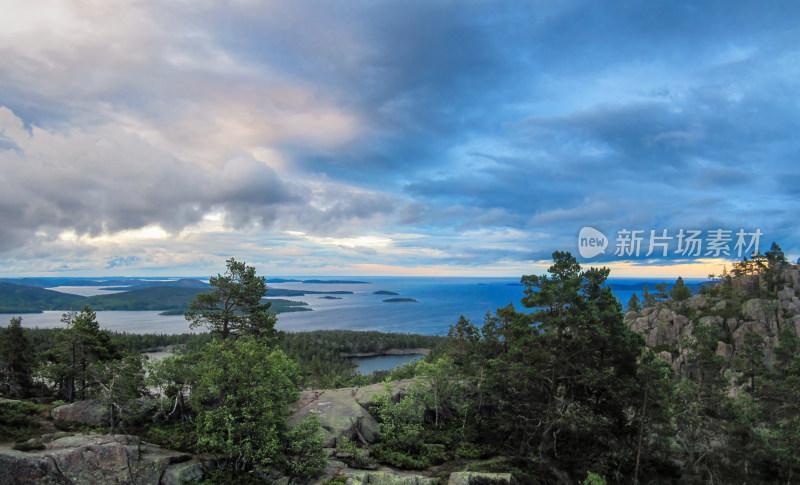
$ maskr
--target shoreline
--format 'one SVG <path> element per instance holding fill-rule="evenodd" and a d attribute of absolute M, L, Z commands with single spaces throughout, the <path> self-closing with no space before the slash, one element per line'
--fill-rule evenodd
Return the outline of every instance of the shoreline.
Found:
<path fill-rule="evenodd" d="M 426 356 L 430 353 L 431 349 L 425 348 L 421 348 L 399 349 L 395 348 L 377 352 L 347 353 L 340 354 L 340 357 L 345 358 L 364 358 L 394 355 L 421 355 Z"/>

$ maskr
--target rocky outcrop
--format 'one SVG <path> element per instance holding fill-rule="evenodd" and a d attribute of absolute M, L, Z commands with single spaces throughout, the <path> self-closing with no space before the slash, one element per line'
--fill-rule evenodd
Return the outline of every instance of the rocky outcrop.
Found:
<path fill-rule="evenodd" d="M 343 439 L 357 440 L 367 443 L 376 442 L 378 430 L 378 421 L 369 413 L 375 402 L 375 396 L 386 391 L 382 383 L 362 388 L 349 388 L 329 390 L 305 391 L 301 394 L 301 398 L 294 406 L 292 414 L 288 420 L 291 426 L 312 415 L 316 415 L 320 421 L 325 437 L 325 447 L 333 447 Z M 415 380 L 408 379 L 393 383 L 391 391 L 393 400 L 398 400 Z"/>
<path fill-rule="evenodd" d="M 109 422 L 109 417 L 108 408 L 102 405 L 99 400 L 84 400 L 60 406 L 51 410 L 51 416 L 56 420 L 71 423 L 86 424 L 98 426 L 108 426 Z"/>
<path fill-rule="evenodd" d="M 421 475 L 409 474 L 405 474 L 383 471 L 356 471 L 350 470 L 347 474 L 349 478 L 345 481 L 347 485 L 437 485 L 439 481 L 435 478 L 426 477 Z"/>
<path fill-rule="evenodd" d="M 24 452 L 13 450 L 0 450 L 0 484 L 31 483 L 46 485 L 58 485 L 79 484 L 85 485 L 117 483 L 134 484 L 154 484 L 177 485 L 201 478 L 206 464 L 185 454 L 166 450 L 140 441 L 137 436 L 85 434 L 72 436 L 46 435 L 39 439 L 44 446 L 43 450 Z"/>
<path fill-rule="evenodd" d="M 698 294 L 683 302 L 667 301 L 638 312 L 628 312 L 625 316 L 625 323 L 633 330 L 642 334 L 648 346 L 655 349 L 663 359 L 670 363 L 675 371 L 683 376 L 689 352 L 687 345 L 695 340 L 693 332 L 697 324 L 716 326 L 719 330 L 720 341 L 715 354 L 723 359 L 725 368 L 729 368 L 744 347 L 746 333 L 751 332 L 763 337 L 765 362 L 769 366 L 774 360 L 774 349 L 779 343 L 778 335 L 786 326 L 800 338 L 800 267 L 791 264 L 782 275 L 783 287 L 775 293 L 773 298 L 725 299 L 707 294 Z M 765 294 L 757 275 L 734 279 L 733 291 L 742 294 L 761 295 Z"/>
<path fill-rule="evenodd" d="M 458 472 L 451 474 L 447 485 L 511 485 L 512 481 L 511 473 L 495 473 L 473 472 Z"/>

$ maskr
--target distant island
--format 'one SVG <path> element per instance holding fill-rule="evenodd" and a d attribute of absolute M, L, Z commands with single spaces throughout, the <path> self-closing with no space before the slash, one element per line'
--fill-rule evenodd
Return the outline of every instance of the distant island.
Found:
<path fill-rule="evenodd" d="M 311 280 L 303 280 L 302 283 L 313 284 L 371 284 L 365 281 L 349 280 L 317 280 L 313 279 Z"/>
<path fill-rule="evenodd" d="M 129 291 L 160 287 L 200 288 L 205 289 L 211 286 L 206 282 L 194 279 L 177 279 L 179 280 L 163 281 L 153 281 L 141 282 L 131 285 L 122 286 L 102 287 L 101 290 L 106 291 Z"/>
<path fill-rule="evenodd" d="M 322 296 L 318 297 L 319 299 L 334 300 L 339 300 L 343 299 L 341 297 L 331 296 L 327 295 L 329 296 Z"/>
<path fill-rule="evenodd" d="M 410 298 L 392 298 L 388 299 L 384 299 L 383 302 L 392 303 L 403 303 L 418 302 L 417 300 Z"/>
<path fill-rule="evenodd" d="M 41 313 L 45 311 L 65 311 L 80 310 L 87 305 L 96 311 L 160 311 L 167 315 L 179 315 L 188 309 L 189 302 L 199 294 L 208 291 L 208 285 L 196 280 L 161 281 L 162 286 L 151 286 L 153 282 L 139 280 L 138 284 L 119 293 L 91 296 L 84 296 L 60 292 L 32 285 L 19 285 L 0 281 L 0 313 Z M 273 305 L 272 310 L 276 313 L 311 310 L 306 303 L 288 300 L 272 299 Z M 301 296 L 308 292 L 289 290 L 270 289 L 268 296 Z"/>
<path fill-rule="evenodd" d="M 386 295 L 391 296 L 398 295 L 400 294 L 395 292 L 384 290 L 378 290 L 380 291 L 376 291 L 372 294 L 379 295 Z"/>

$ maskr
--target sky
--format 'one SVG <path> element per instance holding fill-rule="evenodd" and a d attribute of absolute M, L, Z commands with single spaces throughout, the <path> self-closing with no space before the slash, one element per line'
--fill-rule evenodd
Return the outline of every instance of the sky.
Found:
<path fill-rule="evenodd" d="M 606 238 L 606 252 L 580 262 L 611 267 L 613 276 L 704 276 L 736 259 L 736 233 L 761 234 L 760 251 L 776 240 L 793 262 L 800 256 L 800 3 L 727 1 L 403 1 L 0 0 L 0 276 L 207 275 L 222 272 L 229 256 L 250 263 L 264 275 L 394 275 L 511 276 L 542 272 L 556 249 L 578 254 L 580 229 L 592 227 Z M 705 245 L 697 256 L 679 251 L 679 230 L 697 230 Z M 645 235 L 641 254 L 619 251 L 627 230 Z M 666 256 L 659 248 L 647 258 L 648 236 L 665 234 L 672 238 Z M 727 254 L 707 250 L 715 230 L 728 231 Z"/>

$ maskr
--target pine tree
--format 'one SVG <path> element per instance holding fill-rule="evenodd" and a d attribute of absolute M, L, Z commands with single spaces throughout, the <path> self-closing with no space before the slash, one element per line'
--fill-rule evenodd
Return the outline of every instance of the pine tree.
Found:
<path fill-rule="evenodd" d="M 688 299 L 692 296 L 692 292 L 690 288 L 686 286 L 682 277 L 678 277 L 677 281 L 670 292 L 670 295 L 673 300 L 677 302 L 683 301 Z"/>
<path fill-rule="evenodd" d="M 275 329 L 276 315 L 269 311 L 271 303 L 262 299 L 267 292 L 265 276 L 256 276 L 255 268 L 231 258 L 227 260 L 227 269 L 225 274 L 210 278 L 210 284 L 214 288 L 212 292 L 197 295 L 190 304 L 190 308 L 185 314 L 185 319 L 191 322 L 190 328 L 204 327 L 224 340 L 230 337 L 233 341 L 243 335 L 252 335 L 273 343 L 278 340 L 279 334 Z"/>
<path fill-rule="evenodd" d="M 627 310 L 630 311 L 637 312 L 641 311 L 641 307 L 639 299 L 636 293 L 633 293 L 627 304 Z"/>
<path fill-rule="evenodd" d="M 8 395 L 17 397 L 24 396 L 31 385 L 31 379 L 33 363 L 32 350 L 32 345 L 21 326 L 22 317 L 13 317 L 6 328 L 0 331 L 0 374 L 3 386 Z"/>

